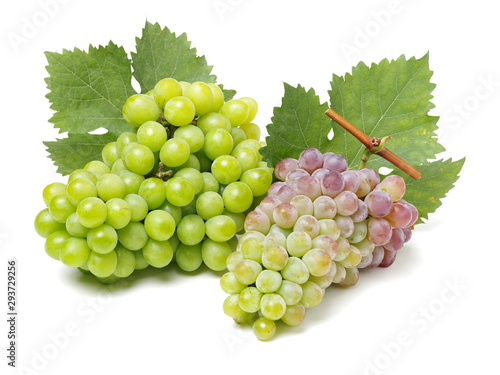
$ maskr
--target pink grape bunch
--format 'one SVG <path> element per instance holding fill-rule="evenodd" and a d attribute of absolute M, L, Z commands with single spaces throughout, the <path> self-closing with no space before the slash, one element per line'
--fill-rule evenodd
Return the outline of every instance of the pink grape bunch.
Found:
<path fill-rule="evenodd" d="M 314 148 L 308 148 L 301 153 L 299 159 L 287 158 L 276 163 L 274 174 L 277 180 L 270 186 L 267 196 L 247 216 L 245 222 L 245 232 L 241 237 L 236 250 L 227 259 L 228 272 L 221 278 L 221 288 L 229 294 L 224 303 L 224 312 L 239 323 L 252 323 L 255 335 L 261 340 L 267 340 L 273 337 L 276 331 L 276 321 L 280 320 L 290 326 L 297 326 L 304 320 L 307 308 L 319 305 L 327 288 L 332 284 L 344 287 L 353 286 L 358 282 L 360 269 L 390 266 L 395 260 L 397 253 L 411 237 L 412 227 L 419 217 L 414 205 L 402 199 L 406 189 L 405 181 L 398 175 L 389 175 L 381 181 L 378 173 L 372 169 L 348 170 L 346 158 L 332 152 L 322 153 Z"/>

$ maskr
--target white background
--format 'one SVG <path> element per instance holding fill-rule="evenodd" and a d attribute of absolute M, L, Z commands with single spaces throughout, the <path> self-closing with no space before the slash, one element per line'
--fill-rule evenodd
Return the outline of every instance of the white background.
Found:
<path fill-rule="evenodd" d="M 213 0 L 199 1 L 64 1 L 17 51 L 8 38 L 9 33 L 22 36 L 23 25 L 43 11 L 40 1 L 1 2 L 1 107 L 0 306 L 0 374 L 118 374 L 199 373 L 211 369 L 220 374 L 290 373 L 360 374 L 491 374 L 498 370 L 498 335 L 500 331 L 496 267 L 500 260 L 495 217 L 498 213 L 498 103 L 500 96 L 500 62 L 498 13 L 488 0 L 464 1 L 285 1 Z M 311 87 L 326 101 L 331 73 L 342 75 L 360 60 L 370 63 L 402 55 L 421 57 L 429 50 L 435 88 L 432 114 L 440 115 L 440 140 L 448 150 L 443 157 L 467 158 L 460 180 L 428 223 L 418 227 L 392 267 L 362 272 L 359 283 L 349 290 L 329 288 L 322 304 L 308 311 L 304 324 L 296 328 L 280 328 L 272 342 L 259 342 L 248 329 L 241 329 L 221 312 L 224 295 L 219 286 L 219 275 L 206 270 L 186 276 L 175 268 L 143 273 L 114 292 L 49 258 L 44 251 L 44 240 L 33 231 L 33 218 L 44 207 L 41 194 L 45 184 L 63 180 L 47 157 L 42 140 L 53 140 L 57 134 L 48 121 L 52 114 L 46 97 L 44 52 L 107 44 L 110 39 L 128 51 L 134 50 L 134 36 L 140 36 L 146 18 L 179 33 L 185 32 L 200 54 L 204 54 L 221 84 L 257 99 L 261 108 L 256 121 L 263 127 L 270 122 L 273 106 L 280 106 L 284 82 Z M 7 368 L 6 271 L 9 258 L 18 259 L 19 314 L 18 371 Z M 349 55 L 340 47 L 349 44 L 355 50 Z M 73 336 L 63 340 L 63 332 L 69 329 Z"/>

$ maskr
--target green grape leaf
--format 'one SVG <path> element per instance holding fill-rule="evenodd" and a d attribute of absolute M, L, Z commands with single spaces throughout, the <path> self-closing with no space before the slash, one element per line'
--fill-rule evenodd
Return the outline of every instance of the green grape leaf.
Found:
<path fill-rule="evenodd" d="M 224 89 L 223 85 L 221 84 L 217 85 L 220 87 L 224 95 L 224 101 L 226 101 L 226 102 L 232 99 L 236 94 L 236 90 L 228 89 Z"/>
<path fill-rule="evenodd" d="M 417 207 L 420 219 L 428 219 L 428 214 L 436 211 L 442 204 L 441 200 L 454 186 L 459 177 L 458 175 L 466 159 L 464 158 L 457 161 L 445 160 L 437 160 L 432 162 L 417 166 L 422 175 L 421 180 L 414 180 L 403 172 L 395 169 L 394 173 L 399 175 L 405 179 L 407 188 L 404 199 Z"/>
<path fill-rule="evenodd" d="M 118 134 L 131 128 L 122 117 L 122 107 L 127 97 L 135 93 L 131 85 L 131 71 L 130 62 L 124 49 L 110 42 L 107 46 L 96 48 L 90 45 L 88 53 L 78 49 L 71 51 L 64 50 L 63 53 L 45 52 L 48 63 L 46 68 L 49 75 L 46 79 L 47 87 L 50 91 L 46 96 L 51 104 L 51 108 L 56 112 L 49 121 L 62 132 L 85 133 L 101 128 Z"/>
<path fill-rule="evenodd" d="M 208 65 L 204 56 L 197 56 L 197 52 L 195 48 L 191 48 L 191 43 L 187 38 L 185 32 L 178 37 L 166 27 L 162 29 L 158 23 L 154 24 L 146 22 L 141 38 L 136 38 L 136 53 L 132 52 L 132 64 L 134 71 L 133 75 L 140 84 L 142 92 L 144 93 L 154 88 L 155 84 L 160 80 L 167 77 L 171 77 L 181 81 L 193 82 L 198 81 L 202 81 L 208 83 L 215 83 L 217 77 L 211 73 L 213 67 Z"/>
<path fill-rule="evenodd" d="M 326 103 L 321 104 L 319 98 L 313 89 L 305 90 L 305 88 L 299 85 L 295 88 L 285 82 L 284 87 L 285 92 L 282 101 L 281 107 L 275 107 L 273 111 L 273 116 L 271 122 L 266 128 L 269 134 L 266 138 L 266 145 L 259 151 L 265 160 L 270 164 L 274 165 L 280 160 L 287 158 L 298 158 L 300 154 L 305 148 L 314 147 L 322 151 L 328 148 L 329 141 L 328 134 L 331 129 L 331 124 L 327 116 L 324 114 L 328 107 Z"/>
<path fill-rule="evenodd" d="M 437 128 L 438 117 L 428 115 L 428 111 L 435 107 L 430 101 L 435 84 L 429 82 L 433 72 L 429 69 L 429 56 L 427 54 L 419 59 L 413 57 L 408 60 L 403 56 L 390 62 L 386 59 L 369 67 L 362 62 L 352 69 L 352 74 L 347 74 L 343 77 L 333 75 L 329 93 L 331 108 L 370 137 L 382 138 L 389 135 L 393 138 L 386 144 L 388 148 L 408 163 L 417 165 L 428 159 L 435 159 L 435 155 L 445 150 L 438 142 L 434 132 Z M 357 168 L 365 146 L 339 125 L 333 124 L 334 137 L 326 151 L 341 152 L 348 162 L 349 168 Z M 370 168 L 377 170 L 381 167 L 394 167 L 383 158 L 373 157 L 369 164 Z"/>
<path fill-rule="evenodd" d="M 76 169 L 83 168 L 88 161 L 95 160 L 102 160 L 101 154 L 103 146 L 108 143 L 116 140 L 117 135 L 110 133 L 96 135 L 90 134 L 77 134 L 69 133 L 67 138 L 57 139 L 56 141 L 44 142 L 52 160 L 57 167 L 57 172 L 63 175 L 67 175 Z"/>

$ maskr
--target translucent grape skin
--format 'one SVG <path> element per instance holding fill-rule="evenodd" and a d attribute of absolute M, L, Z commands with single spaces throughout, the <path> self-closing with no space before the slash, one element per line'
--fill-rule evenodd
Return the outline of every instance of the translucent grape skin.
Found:
<path fill-rule="evenodd" d="M 195 116 L 196 112 L 195 106 L 191 100 L 183 96 L 178 96 L 172 98 L 165 103 L 164 112 L 165 119 L 171 124 L 178 127 L 187 125 L 191 123 Z"/>
<path fill-rule="evenodd" d="M 133 95 L 127 99 L 122 109 L 123 116 L 128 123 L 134 127 L 138 127 L 144 123 L 148 121 L 156 121 L 159 117 L 161 113 L 154 99 L 147 95 L 143 94 L 137 94 Z"/>
<path fill-rule="evenodd" d="M 368 220 L 367 228 L 368 230 L 368 237 L 373 244 L 380 246 L 387 244 L 390 240 L 392 235 L 392 228 L 389 222 L 382 218 L 377 218 L 373 217 Z"/>
<path fill-rule="evenodd" d="M 388 193 L 391 197 L 393 202 L 399 201 L 403 196 L 406 190 L 406 186 L 405 182 L 403 178 L 397 175 L 390 175 L 383 179 L 375 188 L 375 190 L 383 191 Z"/>
<path fill-rule="evenodd" d="M 385 250 L 395 251 L 400 250 L 403 246 L 405 242 L 405 235 L 402 229 L 398 228 L 393 228 L 392 230 L 391 239 L 384 246 Z"/>
<path fill-rule="evenodd" d="M 301 152 L 298 162 L 299 167 L 311 174 L 317 169 L 321 168 L 323 165 L 323 154 L 318 150 L 314 148 L 308 148 Z"/>
<path fill-rule="evenodd" d="M 301 195 L 305 195 L 309 197 L 313 201 L 317 198 L 322 195 L 322 190 L 321 185 L 319 180 L 312 176 L 304 176 L 299 178 L 295 184 L 297 194 Z"/>
<path fill-rule="evenodd" d="M 321 189 L 323 194 L 329 196 L 333 198 L 343 191 L 345 186 L 344 179 L 340 173 L 336 171 L 330 171 L 329 173 L 325 174 L 320 182 Z"/>
<path fill-rule="evenodd" d="M 277 194 L 276 194 L 279 200 L 284 203 L 290 203 L 293 198 L 297 195 L 297 193 L 294 187 L 289 185 L 284 185 L 278 190 Z"/>
<path fill-rule="evenodd" d="M 388 250 L 384 248 L 384 255 L 383 259 L 378 266 L 379 267 L 385 268 L 388 267 L 393 264 L 395 260 L 397 255 L 397 251 L 394 251 Z"/>
<path fill-rule="evenodd" d="M 299 169 L 294 169 L 289 171 L 286 177 L 285 181 L 287 185 L 291 185 L 294 186 L 297 180 L 302 177 L 305 176 L 309 176 L 310 174 L 306 171 L 304 169 L 298 168 Z"/>
<path fill-rule="evenodd" d="M 328 152 L 323 154 L 323 163 L 322 167 L 328 170 L 332 171 L 336 171 L 340 173 L 341 173 L 347 170 L 347 163 L 346 159 L 342 156 L 338 154 Z"/>
<path fill-rule="evenodd" d="M 292 205 L 288 203 L 282 203 L 276 207 L 273 212 L 273 216 L 274 222 L 278 225 L 283 228 L 292 228 L 296 222 L 298 217 L 298 213 L 296 208 Z"/>
<path fill-rule="evenodd" d="M 353 215 L 357 211 L 359 204 L 359 200 L 357 196 L 353 193 L 349 191 L 343 191 L 334 198 L 335 203 L 337 208 L 337 212 L 339 215 L 348 216 Z"/>
<path fill-rule="evenodd" d="M 356 193 L 358 190 L 361 183 L 361 180 L 360 175 L 358 170 L 348 170 L 341 173 L 342 178 L 343 176 L 344 184 L 344 190 L 349 191 Z"/>
<path fill-rule="evenodd" d="M 285 158 L 276 163 L 274 170 L 274 176 L 281 181 L 285 181 L 288 174 L 291 170 L 300 168 L 299 167 L 298 160 L 291 158 Z"/>
<path fill-rule="evenodd" d="M 409 205 L 404 202 L 395 202 L 391 210 L 384 218 L 395 228 L 404 228 L 409 226 L 412 220 L 412 211 Z"/>
<path fill-rule="evenodd" d="M 270 339 L 275 336 L 276 330 L 276 325 L 274 321 L 264 317 L 260 317 L 254 322 L 253 327 L 253 331 L 255 335 L 259 340 L 266 341 Z"/>
<path fill-rule="evenodd" d="M 372 253 L 372 258 L 371 263 L 365 268 L 369 269 L 378 267 L 382 261 L 383 261 L 385 252 L 384 253 L 384 248 L 381 246 L 376 246 L 373 252 Z"/>
<path fill-rule="evenodd" d="M 389 214 L 393 206 L 391 196 L 387 192 L 378 190 L 374 190 L 366 195 L 364 201 L 368 208 L 369 212 L 371 216 L 380 218 L 385 216 Z"/>

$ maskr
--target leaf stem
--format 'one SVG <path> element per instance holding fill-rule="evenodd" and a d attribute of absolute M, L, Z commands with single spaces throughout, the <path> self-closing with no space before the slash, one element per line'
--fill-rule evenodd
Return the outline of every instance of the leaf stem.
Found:
<path fill-rule="evenodd" d="M 390 137 L 385 137 L 381 140 L 377 138 L 371 138 L 356 127 L 333 110 L 330 108 L 324 113 L 329 117 L 358 139 L 362 143 L 363 143 L 368 150 L 370 154 L 376 154 L 382 157 L 406 173 L 414 179 L 421 179 L 421 174 L 418 170 L 385 147 L 385 143 Z M 368 160 L 367 157 L 364 166 Z M 362 156 L 366 156 L 364 152 Z"/>

